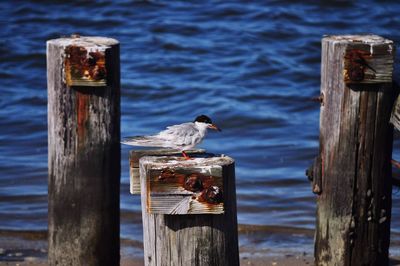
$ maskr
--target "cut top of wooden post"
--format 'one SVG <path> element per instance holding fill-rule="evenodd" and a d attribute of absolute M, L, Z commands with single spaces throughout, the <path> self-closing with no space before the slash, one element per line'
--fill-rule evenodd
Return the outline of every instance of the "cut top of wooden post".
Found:
<path fill-rule="evenodd" d="M 327 36 L 323 38 L 322 43 L 327 42 L 334 46 L 340 45 L 345 47 L 343 56 L 344 60 L 343 76 L 345 84 L 365 84 L 388 83 L 392 83 L 393 67 L 395 49 L 393 41 L 389 40 L 377 35 L 342 35 L 338 36 Z"/>
<path fill-rule="evenodd" d="M 151 149 L 149 150 L 130 150 L 129 154 L 130 166 L 131 167 L 135 168 L 139 168 L 139 162 L 140 158 L 147 156 L 179 156 L 181 153 L 181 151 L 174 150 L 168 149 Z M 194 150 L 189 150 L 185 152 L 190 156 L 195 155 L 203 155 L 207 151 L 204 149 L 192 149 Z"/>
<path fill-rule="evenodd" d="M 381 36 L 372 34 L 360 35 L 354 35 L 351 34 L 347 35 L 327 35 L 323 37 L 323 40 L 328 41 L 344 43 L 356 43 L 373 44 L 371 45 L 378 44 L 392 44 L 393 46 L 393 41 L 385 38 Z"/>
<path fill-rule="evenodd" d="M 224 179 L 229 178 L 234 179 L 234 176 L 228 177 L 225 173 L 230 171 L 223 171 L 229 167 L 234 167 L 234 159 L 225 156 L 221 157 L 197 158 L 189 160 L 185 160 L 180 157 L 163 156 L 161 157 L 147 156 L 140 159 L 140 173 L 142 193 L 142 201 L 146 202 L 146 206 L 149 213 L 160 214 L 220 214 L 224 213 L 224 185 Z"/>
<path fill-rule="evenodd" d="M 120 44 L 117 40 L 111 38 L 90 36 L 75 36 L 72 37 L 55 39 L 47 41 L 47 46 L 54 45 L 63 49 L 64 49 L 63 60 L 64 64 L 63 73 L 63 81 L 69 86 L 79 86 L 102 87 L 107 86 L 107 60 L 106 51 L 112 46 Z"/>

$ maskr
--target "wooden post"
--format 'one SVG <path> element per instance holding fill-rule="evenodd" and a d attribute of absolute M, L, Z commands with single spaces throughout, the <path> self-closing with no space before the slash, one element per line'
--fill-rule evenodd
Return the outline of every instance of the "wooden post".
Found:
<path fill-rule="evenodd" d="M 238 238 L 236 208 L 235 175 L 234 170 L 234 160 L 228 157 L 196 158 L 192 160 L 184 160 L 179 157 L 144 157 L 140 159 L 141 192 L 144 239 L 144 253 L 145 265 L 234 265 L 239 265 Z"/>
<path fill-rule="evenodd" d="M 313 168 L 313 191 L 318 195 L 315 252 L 316 265 L 388 265 L 388 252 L 390 237 L 391 203 L 391 164 L 393 129 L 389 122 L 395 95 L 392 86 L 393 63 L 395 54 L 393 42 L 375 35 L 356 36 L 348 35 L 345 36 L 326 36 L 322 41 L 321 94 L 322 98 L 320 118 L 320 152 Z"/>
<path fill-rule="evenodd" d="M 76 37 L 55 39 L 47 42 L 48 107 L 48 163 L 49 167 L 48 190 L 48 211 L 49 249 L 48 256 L 50 265 L 119 265 L 119 198 L 120 176 L 120 88 L 119 43 L 113 39 L 98 37 Z"/>

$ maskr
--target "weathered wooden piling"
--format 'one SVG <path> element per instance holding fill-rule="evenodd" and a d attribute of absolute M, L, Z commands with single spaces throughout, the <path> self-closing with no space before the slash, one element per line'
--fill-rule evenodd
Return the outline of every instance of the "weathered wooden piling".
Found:
<path fill-rule="evenodd" d="M 48 218 L 49 244 L 48 259 L 50 265 L 119 265 L 119 198 L 120 176 L 120 85 L 119 42 L 113 39 L 100 37 L 75 37 L 55 39 L 47 42 L 48 108 L 48 163 L 49 167 L 48 188 Z"/>
<path fill-rule="evenodd" d="M 238 239 L 236 205 L 234 160 L 228 157 L 196 158 L 192 160 L 185 160 L 180 157 L 165 156 L 161 157 L 148 156 L 140 159 L 141 196 L 142 202 L 142 211 L 144 234 L 144 253 L 145 265 L 234 265 L 239 265 Z"/>
<path fill-rule="evenodd" d="M 317 216 L 315 246 L 316 265 L 387 265 L 390 236 L 391 204 L 391 163 L 393 130 L 389 121 L 395 95 L 392 85 L 393 64 L 395 51 L 393 42 L 375 35 L 347 35 L 345 36 L 328 36 L 323 38 L 322 43 L 321 94 L 322 98 L 320 116 L 320 152 L 310 173 L 313 183 L 313 192 L 317 194 Z"/>

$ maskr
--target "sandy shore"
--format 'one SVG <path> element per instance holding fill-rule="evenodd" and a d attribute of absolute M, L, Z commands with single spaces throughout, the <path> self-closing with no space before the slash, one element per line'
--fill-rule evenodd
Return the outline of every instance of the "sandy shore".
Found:
<path fill-rule="evenodd" d="M 312 230 L 269 226 L 254 226 L 239 225 L 239 233 L 244 242 L 240 247 L 240 253 L 241 265 L 300 265 L 312 265 L 313 259 L 310 252 L 306 252 L 302 249 L 297 250 L 279 249 L 272 249 L 269 247 L 260 247 L 259 241 L 263 242 L 266 236 L 271 237 L 273 234 L 278 241 L 285 243 L 285 236 L 290 236 L 294 235 L 311 238 L 313 233 Z M 47 265 L 47 231 L 20 231 L 0 230 L 0 265 L 33 265 L 38 266 Z M 143 243 L 129 239 L 121 239 L 121 265 L 128 266 L 144 265 L 143 258 Z"/>
<path fill-rule="evenodd" d="M 304 254 L 288 254 L 282 255 L 268 256 L 268 253 L 263 256 L 241 256 L 240 261 L 240 265 L 245 266 L 245 265 L 254 266 L 274 265 L 279 266 L 306 266 L 313 265 L 313 259 L 310 255 Z M 28 254 L 24 253 L 19 250 L 7 250 L 6 253 L 0 254 L 0 256 L 5 255 L 9 257 L 7 258 L 2 257 L 0 260 L 0 265 L 31 266 L 47 266 L 47 253 L 43 252 L 43 255 L 35 255 L 27 256 Z M 144 266 L 143 257 L 137 257 L 121 256 L 121 266 Z M 400 266 L 400 258 L 392 258 L 390 265 L 393 266 Z M 5 252 L 1 248 L 0 251 Z"/>
<path fill-rule="evenodd" d="M 47 265 L 47 249 L 46 232 L 34 232 L 4 231 L 0 231 L 0 265 L 18 265 L 23 266 L 27 265 L 36 266 L 42 266 Z M 304 252 L 297 252 L 290 249 L 286 250 L 276 250 L 269 248 L 265 248 L 257 251 L 252 245 L 242 245 L 240 248 L 240 264 L 244 266 L 249 265 L 259 266 L 266 265 L 295 266 L 302 266 L 313 265 L 313 254 Z M 144 265 L 142 254 L 143 254 L 142 243 L 130 240 L 121 240 L 121 266 L 139 266 Z M 390 265 L 400 265 L 400 258 L 392 258 Z M 241 233 L 249 233 L 250 228 L 241 228 Z M 309 232 L 302 232 L 308 235 Z"/>
<path fill-rule="evenodd" d="M 255 266 L 270 265 L 292 266 L 313 265 L 311 257 L 300 255 L 288 254 L 285 256 L 277 256 L 269 257 L 271 256 L 253 257 L 241 257 L 240 261 L 240 265 L 251 265 Z M 13 256 L 14 257 L 10 257 L 11 261 L 0 261 L 0 265 L 4 265 L 27 266 L 27 265 L 34 266 L 43 266 L 47 265 L 47 261 L 46 257 L 41 257 L 27 256 L 27 257 L 15 255 L 15 252 Z M 143 258 L 123 257 L 121 259 L 121 266 L 140 266 L 144 265 Z"/>
<path fill-rule="evenodd" d="M 248 265 L 259 266 L 270 265 L 275 266 L 273 265 L 280 266 L 294 266 L 313 265 L 313 259 L 308 257 L 271 257 L 265 256 L 267 257 L 247 258 L 241 258 L 240 265 L 244 266 Z M 41 260 L 25 261 L 18 261 L 10 262 L 0 261 L 0 265 L 6 265 L 25 266 L 29 265 L 32 266 L 43 266 L 47 265 L 46 260 L 39 259 Z M 143 260 L 136 258 L 122 258 L 120 266 L 140 266 L 144 265 Z M 392 260 L 390 264 L 392 266 L 396 266 L 400 265 L 400 260 Z"/>
<path fill-rule="evenodd" d="M 46 232 L 31 232 L 5 231 L 0 231 L 0 265 L 18 265 L 23 266 L 27 265 L 36 266 L 42 266 L 47 265 L 47 249 Z M 246 247 L 240 247 L 241 257 L 241 265 L 286 265 L 291 266 L 312 265 L 313 260 L 309 254 L 297 254 L 293 253 L 281 254 L 275 254 L 269 257 L 267 253 L 264 254 Z M 121 240 L 121 266 L 139 266 L 144 265 L 142 254 L 142 243 L 129 240 Z"/>

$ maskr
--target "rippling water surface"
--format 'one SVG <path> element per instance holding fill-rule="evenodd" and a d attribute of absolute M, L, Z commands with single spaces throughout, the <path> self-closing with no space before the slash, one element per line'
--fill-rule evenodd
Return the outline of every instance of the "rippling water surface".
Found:
<path fill-rule="evenodd" d="M 349 1 L 312 1 L 308 4 L 291 1 L 146 1 L 74 1 L 68 4 L 63 1 L 0 1 L 0 230 L 47 230 L 47 102 L 45 48 L 46 40 L 74 33 L 112 37 L 121 42 L 122 110 L 122 136 L 154 133 L 169 125 L 193 120 L 199 114 L 208 114 L 223 130 L 222 134 L 211 133 L 201 146 L 211 152 L 227 154 L 236 160 L 238 217 L 240 225 L 257 225 L 261 232 L 267 227 L 292 228 L 294 233 L 281 243 L 266 234 L 242 234 L 241 246 L 253 245 L 258 249 L 299 247 L 308 251 L 312 251 L 312 235 L 305 233 L 296 234 L 298 229 L 313 229 L 315 220 L 315 201 L 304 172 L 318 152 L 319 105 L 308 100 L 319 94 L 320 78 L 320 41 L 323 34 L 372 33 L 382 35 L 399 43 L 400 5 L 389 1 L 360 1 L 356 4 Z M 121 206 L 122 214 L 122 238 L 141 241 L 141 221 L 139 199 L 129 194 L 128 146 L 122 148 Z M 400 239 L 400 193 L 398 188 L 393 188 L 392 253 L 399 253 Z M 394 157 L 400 159 L 400 147 L 397 134 Z"/>

